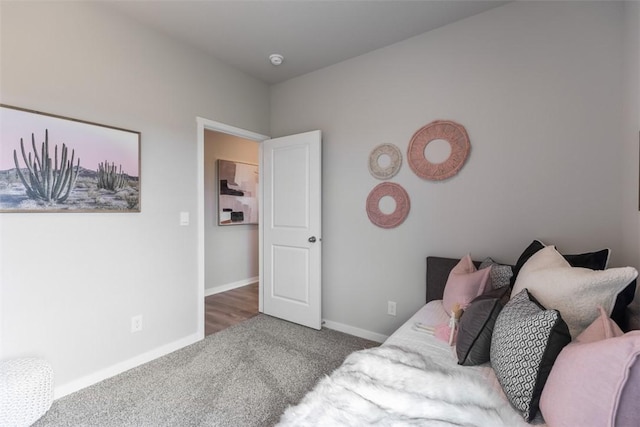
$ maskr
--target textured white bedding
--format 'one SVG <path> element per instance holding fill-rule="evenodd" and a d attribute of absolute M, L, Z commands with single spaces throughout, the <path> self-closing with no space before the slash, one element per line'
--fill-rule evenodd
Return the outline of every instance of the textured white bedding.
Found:
<path fill-rule="evenodd" d="M 324 378 L 308 393 L 298 405 L 288 408 L 282 416 L 278 427 L 356 427 L 367 426 L 388 427 L 407 427 L 411 426 L 432 427 L 527 427 L 525 421 L 499 394 L 495 393 L 478 377 L 461 370 L 452 370 L 448 367 L 440 365 L 432 358 L 404 348 L 387 345 L 354 352 L 331 375 Z"/>
<path fill-rule="evenodd" d="M 428 325 L 435 326 L 449 321 L 449 317 L 443 308 L 441 299 L 428 303 L 419 310 L 381 345 L 391 345 L 404 347 L 429 356 L 444 365 L 474 373 L 480 377 L 493 388 L 508 402 L 508 398 L 504 394 L 492 368 L 488 363 L 477 366 L 461 366 L 457 364 L 457 357 L 455 353 L 455 348 L 425 332 L 414 328 L 415 323 L 419 322 Z M 542 427 L 546 426 L 539 415 L 531 424 Z"/>
<path fill-rule="evenodd" d="M 511 406 L 503 392 L 490 365 L 470 367 L 458 365 L 454 349 L 446 343 L 413 326 L 417 322 L 433 326 L 448 322 L 449 318 L 444 311 L 441 301 L 432 301 L 423 307 L 380 346 L 352 353 L 332 374 L 322 379 L 297 405 L 289 407 L 281 417 L 278 427 L 360 426 L 371 425 L 382 427 L 416 426 L 443 427 L 467 426 L 472 427 L 523 427 L 527 425 L 521 414 Z"/>

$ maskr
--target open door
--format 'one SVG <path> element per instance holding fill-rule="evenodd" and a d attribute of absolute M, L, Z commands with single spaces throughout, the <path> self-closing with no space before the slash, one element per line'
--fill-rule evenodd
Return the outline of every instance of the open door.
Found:
<path fill-rule="evenodd" d="M 261 220 L 261 251 L 262 311 L 266 314 L 316 329 L 321 329 L 321 131 L 312 131 L 306 133 L 267 140 L 261 144 L 261 175 L 262 195 Z"/>

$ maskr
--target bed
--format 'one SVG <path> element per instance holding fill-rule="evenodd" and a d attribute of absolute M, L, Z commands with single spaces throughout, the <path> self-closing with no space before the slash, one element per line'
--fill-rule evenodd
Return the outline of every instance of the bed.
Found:
<path fill-rule="evenodd" d="M 426 303 L 379 347 L 355 352 L 334 372 L 320 381 L 298 405 L 287 408 L 278 426 L 401 426 L 408 425 L 431 426 L 576 426 L 605 426 L 628 427 L 640 425 L 640 409 L 635 407 L 640 395 L 640 331 L 623 332 L 611 318 L 614 306 L 619 325 L 636 325 L 636 315 L 627 307 L 634 300 L 636 271 L 629 266 L 625 270 L 603 269 L 608 261 L 608 251 L 598 278 L 622 275 L 610 307 L 601 309 L 597 318 L 579 333 L 561 319 L 560 310 L 544 310 L 533 315 L 537 319 L 553 317 L 554 326 L 545 338 L 541 358 L 546 359 L 553 352 L 551 364 L 539 362 L 526 392 L 518 390 L 527 375 L 511 372 L 524 356 L 512 357 L 519 352 L 534 353 L 539 350 L 530 346 L 537 339 L 516 340 L 520 346 L 524 340 L 525 348 L 509 347 L 505 357 L 498 352 L 509 316 L 522 308 L 519 304 L 545 309 L 526 288 L 510 298 L 499 297 L 503 304 L 495 315 L 490 336 L 490 361 L 463 366 L 460 351 L 465 345 L 452 346 L 415 324 L 443 327 L 451 320 L 446 308 L 448 283 L 464 259 L 427 257 Z M 529 274 L 527 268 L 544 252 L 557 257 L 555 247 L 549 247 L 534 257 L 535 253 L 520 257 L 515 266 L 508 266 L 526 285 Z M 476 297 L 462 316 L 456 340 L 461 342 L 465 317 L 481 301 L 486 307 L 489 292 L 483 292 L 483 297 Z M 604 366 L 606 370 L 592 386 L 583 386 L 585 376 L 591 376 Z M 473 261 L 474 274 L 479 275 L 481 262 Z M 519 284 L 512 281 L 507 289 L 511 293 Z M 552 342 L 562 342 L 555 350 Z M 491 261 L 495 266 L 506 267 Z"/>

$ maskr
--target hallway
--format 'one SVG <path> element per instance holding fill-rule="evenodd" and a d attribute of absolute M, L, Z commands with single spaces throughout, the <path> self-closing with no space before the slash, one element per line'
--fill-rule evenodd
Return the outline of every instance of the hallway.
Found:
<path fill-rule="evenodd" d="M 258 314 L 258 296 L 259 286 L 257 281 L 256 283 L 205 297 L 205 336 L 207 336 L 248 319 Z"/>

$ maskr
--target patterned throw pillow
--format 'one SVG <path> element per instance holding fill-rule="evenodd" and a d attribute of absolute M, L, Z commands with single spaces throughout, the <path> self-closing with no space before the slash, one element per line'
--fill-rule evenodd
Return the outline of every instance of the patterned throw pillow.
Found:
<path fill-rule="evenodd" d="M 491 364 L 503 389 L 513 406 L 522 411 L 525 419 L 530 422 L 538 412 L 541 393 L 550 371 L 559 353 L 571 340 L 567 326 L 557 310 L 546 310 L 531 297 L 525 288 L 523 291 L 512 297 L 501 312 L 496 321 L 493 333 L 490 352 Z"/>
<path fill-rule="evenodd" d="M 490 283 L 493 289 L 497 289 L 508 286 L 510 285 L 510 281 L 513 274 L 512 267 L 508 265 L 499 264 L 489 257 L 487 257 L 480 265 L 479 269 L 483 269 L 490 266 L 492 267 L 490 274 Z"/>

